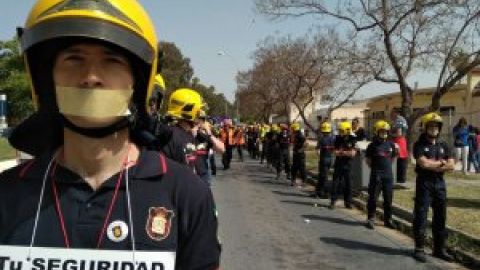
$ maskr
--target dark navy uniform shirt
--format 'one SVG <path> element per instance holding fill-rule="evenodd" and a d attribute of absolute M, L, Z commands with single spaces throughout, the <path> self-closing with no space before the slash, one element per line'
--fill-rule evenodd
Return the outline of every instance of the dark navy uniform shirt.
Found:
<path fill-rule="evenodd" d="M 209 155 L 208 157 L 209 151 L 212 147 L 213 146 L 209 143 L 204 141 L 196 137 L 195 142 L 196 151 L 195 154 L 196 159 L 195 162 L 195 170 L 196 174 L 200 176 L 204 176 L 207 175 L 208 171 L 207 161 L 209 157 Z"/>
<path fill-rule="evenodd" d="M 355 137 L 351 135 L 345 136 L 338 135 L 335 137 L 334 146 L 334 150 L 340 150 L 347 151 L 352 149 L 356 149 L 356 141 Z M 335 159 L 335 167 L 337 168 L 350 169 L 352 160 L 353 159 L 352 157 L 342 156 L 337 156 Z"/>
<path fill-rule="evenodd" d="M 176 252 L 176 269 L 216 269 L 219 265 L 220 248 L 217 237 L 217 223 L 214 200 L 209 188 L 190 170 L 154 151 L 142 151 L 137 164 L 128 169 L 128 175 L 136 249 Z M 114 192 L 120 173 L 113 176 L 101 185 L 97 190 L 93 190 L 81 177 L 68 169 L 54 163 L 50 171 L 45 172 L 51 157 L 37 159 L 10 169 L 0 174 L 0 245 L 29 246 L 31 237 L 44 174 L 48 173 L 34 246 L 43 247 L 66 247 L 53 189 L 54 182 L 58 192 L 59 203 L 71 248 L 96 248 L 99 238 Z M 105 233 L 98 248 L 114 250 L 130 250 L 132 246 L 131 239 L 132 227 L 129 223 L 124 170 L 117 198 L 114 203 L 111 215 L 106 224 L 109 229 L 114 222 L 127 226 L 128 233 L 120 228 L 116 235 L 120 238 L 124 233 L 125 239 L 112 239 L 112 233 Z"/>
<path fill-rule="evenodd" d="M 386 140 L 381 140 L 376 138 L 368 145 L 365 154 L 367 158 L 370 158 L 371 162 L 371 173 L 380 176 L 393 178 L 392 163 L 393 158 L 398 155 L 395 145 L 393 142 Z"/>
<path fill-rule="evenodd" d="M 426 136 L 421 136 L 418 141 L 414 145 L 414 158 L 418 159 L 424 155 L 427 159 L 439 160 L 443 159 L 446 160 L 452 158 L 451 150 L 447 143 L 441 141 L 437 141 L 433 144 L 424 137 Z M 425 169 L 420 166 L 417 161 L 415 170 L 419 179 L 423 178 L 440 178 L 444 176 L 444 172 L 437 172 L 430 170 Z"/>
<path fill-rule="evenodd" d="M 306 138 L 305 137 L 301 131 L 295 131 L 294 136 L 294 142 L 293 149 L 294 153 L 302 152 L 304 152 L 300 150 L 302 150 L 306 142 Z"/>
<path fill-rule="evenodd" d="M 287 129 L 286 131 L 285 129 L 283 130 L 277 134 L 277 141 L 280 148 L 283 149 L 288 148 L 290 144 L 290 134 Z"/>
<path fill-rule="evenodd" d="M 326 136 L 324 137 L 323 135 L 318 139 L 316 149 L 320 149 L 320 161 L 327 160 L 332 160 L 333 158 L 333 153 L 335 137 L 333 136 Z"/>
<path fill-rule="evenodd" d="M 163 151 L 167 157 L 174 160 L 180 163 L 188 165 L 190 164 L 193 169 L 195 161 L 195 137 L 191 133 L 186 131 L 182 128 L 177 126 L 172 126 L 172 136 L 170 140 L 167 145 L 163 148 Z"/>

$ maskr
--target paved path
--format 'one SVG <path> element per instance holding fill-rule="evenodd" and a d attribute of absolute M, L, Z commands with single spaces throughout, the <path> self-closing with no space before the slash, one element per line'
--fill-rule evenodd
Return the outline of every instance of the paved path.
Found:
<path fill-rule="evenodd" d="M 289 186 L 285 180 L 274 180 L 274 175 L 255 161 L 247 159 L 245 163 L 233 162 L 232 169 L 227 171 L 219 170 L 212 188 L 215 196 L 219 212 L 220 236 L 223 243 L 222 268 L 231 270 L 258 269 L 262 270 L 285 269 L 299 270 L 338 269 L 464 269 L 456 264 L 446 264 L 433 258 L 426 264 L 419 264 L 411 258 L 412 243 L 410 238 L 379 226 L 373 232 L 363 226 L 364 214 L 356 210 L 348 210 L 341 208 L 332 211 L 327 208 L 328 201 L 309 198 L 301 189 Z"/>

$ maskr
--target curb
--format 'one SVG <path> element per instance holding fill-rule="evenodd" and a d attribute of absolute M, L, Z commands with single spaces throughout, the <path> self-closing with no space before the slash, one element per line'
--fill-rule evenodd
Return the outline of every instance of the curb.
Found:
<path fill-rule="evenodd" d="M 467 267 L 471 267 L 473 269 L 480 269 L 480 259 L 475 254 L 461 249 L 458 244 L 460 242 L 468 242 L 472 245 L 476 245 L 480 246 L 480 239 L 453 228 L 447 226 L 448 237 L 447 246 L 451 246 L 457 244 L 455 248 L 446 247 L 454 256 L 456 261 Z M 392 205 L 392 218 L 397 228 L 397 230 L 413 238 L 413 227 L 412 223 L 413 219 L 413 214 L 408 210 L 396 205 Z M 365 192 L 362 192 L 360 196 L 353 199 L 355 207 L 365 212 L 367 207 L 365 202 L 369 195 Z M 427 230 L 426 243 L 431 249 L 433 246 L 433 239 L 430 230 Z M 380 202 L 376 212 L 376 217 L 383 220 L 383 210 Z M 431 228 L 431 219 L 427 219 L 427 223 Z"/>
<path fill-rule="evenodd" d="M 459 243 L 470 243 L 470 246 L 480 246 L 480 238 L 466 233 L 447 225 L 448 239 L 447 238 L 447 248 L 454 256 L 456 261 L 463 265 L 472 269 L 480 269 L 480 258 L 476 255 L 466 250 L 469 249 Z M 413 215 L 412 211 L 393 204 L 392 207 L 392 219 L 396 226 L 397 230 L 413 238 L 413 227 L 412 223 L 413 219 Z M 366 201 L 368 198 L 368 193 L 364 191 L 357 192 L 358 196 L 353 198 L 353 203 L 355 207 L 364 212 L 367 211 Z M 431 227 L 431 219 L 427 219 L 426 242 L 427 246 L 432 247 L 433 238 L 429 229 Z M 379 200 L 376 212 L 376 218 L 383 220 L 383 212 L 381 200 Z M 308 176 L 307 182 L 314 185 L 316 184 L 316 179 L 317 175 L 311 172 L 307 172 Z M 455 248 L 448 247 L 449 246 L 455 246 Z"/>

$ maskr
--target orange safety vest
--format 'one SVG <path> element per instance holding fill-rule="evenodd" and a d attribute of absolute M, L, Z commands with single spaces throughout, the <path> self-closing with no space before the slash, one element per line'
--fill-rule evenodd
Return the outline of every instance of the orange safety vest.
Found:
<path fill-rule="evenodd" d="M 236 134 L 235 141 L 237 145 L 244 145 L 245 143 L 244 134 L 242 130 L 238 130 Z"/>
<path fill-rule="evenodd" d="M 230 128 L 229 127 L 227 132 L 224 128 L 221 131 L 221 138 L 222 142 L 228 145 L 234 145 L 235 143 L 233 133 L 234 133 L 232 129 Z M 228 138 L 227 137 L 228 134 Z M 228 139 L 228 141 L 226 140 Z"/>

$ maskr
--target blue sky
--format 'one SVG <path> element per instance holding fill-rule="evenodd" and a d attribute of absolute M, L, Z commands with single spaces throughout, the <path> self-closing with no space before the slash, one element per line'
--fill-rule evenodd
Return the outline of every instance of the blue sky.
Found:
<path fill-rule="evenodd" d="M 270 21 L 255 13 L 253 0 L 140 0 L 154 22 L 159 39 L 165 41 L 174 42 L 181 50 L 185 56 L 191 58 L 191 63 L 197 76 L 203 84 L 215 86 L 217 92 L 224 93 L 229 100 L 233 101 L 233 94 L 236 88 L 235 77 L 237 70 L 247 70 L 252 67 L 253 63 L 251 56 L 256 49 L 258 42 L 269 36 L 303 36 L 316 21 L 313 17 L 306 17 L 284 21 Z M 30 8 L 37 0 L 4 0 L 0 12 L 0 40 L 6 40 L 14 36 L 16 27 L 23 24 Z M 365 97 L 395 91 L 396 87 L 377 84 L 372 84 L 359 93 L 360 97 Z M 423 75 L 411 79 L 419 82 L 419 86 L 433 86 L 435 82 L 428 79 Z M 219 51 L 223 51 L 226 55 L 218 55 Z"/>

